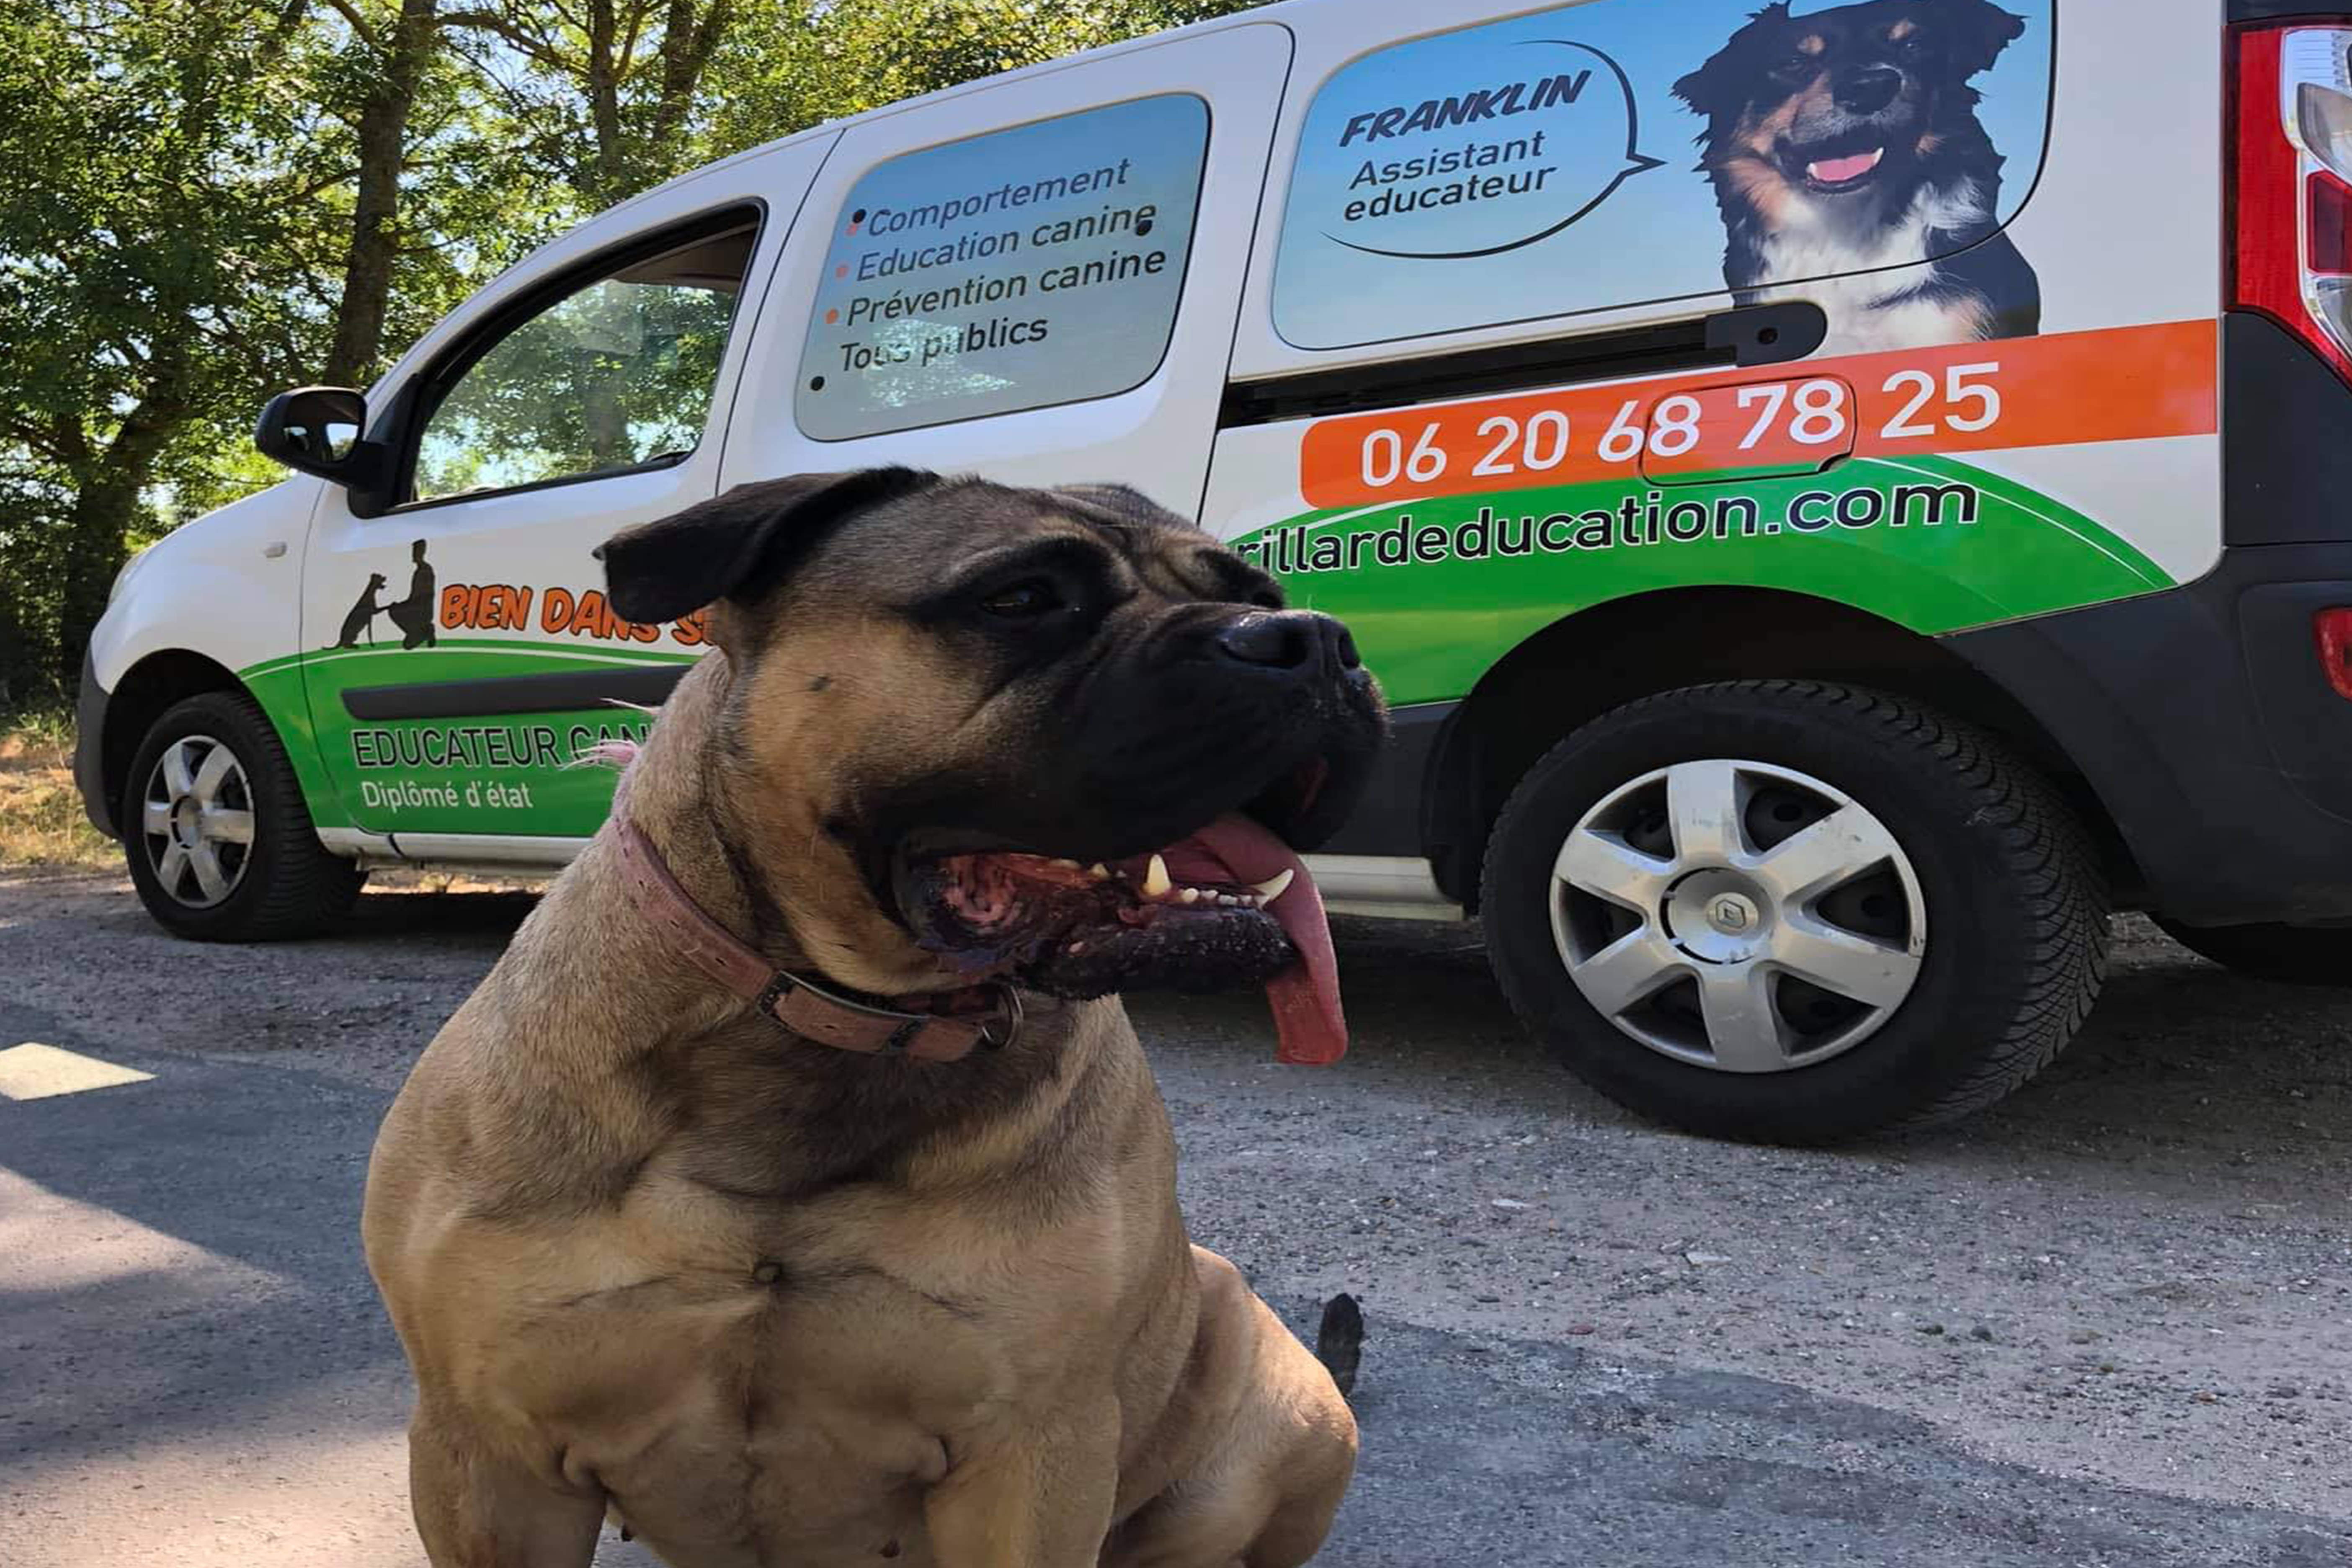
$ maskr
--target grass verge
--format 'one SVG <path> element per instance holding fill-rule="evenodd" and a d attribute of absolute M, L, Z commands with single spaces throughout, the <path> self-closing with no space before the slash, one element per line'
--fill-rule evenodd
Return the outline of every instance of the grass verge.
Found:
<path fill-rule="evenodd" d="M 58 710 L 0 715 L 0 866 L 41 866 L 108 870 L 120 868 L 120 848 L 89 825 L 71 776 L 72 727 L 70 716 Z"/>
<path fill-rule="evenodd" d="M 73 729 L 70 716 L 60 710 L 0 714 L 0 868 L 47 868 L 121 872 L 121 847 L 89 826 L 71 775 Z M 464 893 L 539 889 L 547 879 L 524 875 L 493 879 L 459 870 L 425 866 L 375 868 L 369 879 L 371 887 L 404 891 Z"/>

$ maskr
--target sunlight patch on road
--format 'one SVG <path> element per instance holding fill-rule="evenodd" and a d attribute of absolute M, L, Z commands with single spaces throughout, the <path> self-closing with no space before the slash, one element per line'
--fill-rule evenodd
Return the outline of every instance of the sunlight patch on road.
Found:
<path fill-rule="evenodd" d="M 101 1287 L 115 1290 L 151 1287 L 173 1298 L 164 1304 L 176 1310 L 209 1300 L 235 1300 L 247 1306 L 285 1291 L 292 1282 L 287 1277 L 162 1230 L 100 1204 L 75 1198 L 8 1167 L 5 1142 L 0 1142 L 0 1297 L 54 1296 Z M 18 1300 L 11 1310 L 27 1310 L 26 1300 Z M 0 1552 L 0 1563 L 15 1561 Z"/>
<path fill-rule="evenodd" d="M 37 1042 L 26 1042 L 0 1051 L 0 1097 L 14 1100 L 37 1100 L 152 1080 L 154 1075 Z"/>
<path fill-rule="evenodd" d="M 97 1447 L 69 1442 L 10 1461 L 12 1521 L 5 1562 L 51 1568 L 120 1568 L 137 1563 L 166 1563 L 174 1568 L 419 1568 L 425 1563 L 408 1510 L 404 1431 L 409 1403 L 406 1375 L 394 1352 L 391 1362 L 359 1373 L 301 1376 L 283 1387 L 214 1388 L 159 1422 L 135 1415 Z M 620 1554 L 615 1542 L 598 1563 L 654 1568 L 651 1559 Z"/>

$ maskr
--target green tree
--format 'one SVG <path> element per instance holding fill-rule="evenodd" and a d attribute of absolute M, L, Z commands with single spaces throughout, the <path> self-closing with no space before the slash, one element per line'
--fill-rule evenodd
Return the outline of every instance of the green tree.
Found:
<path fill-rule="evenodd" d="M 578 218 L 582 204 L 567 187 L 549 184 L 542 164 L 524 147 L 533 134 L 513 120 L 473 60 L 450 46 L 464 37 L 445 14 L 451 0 L 326 0 L 310 23 L 328 51 L 305 85 L 331 121 L 331 142 L 301 152 L 323 166 L 336 159 L 350 170 L 349 182 L 322 189 L 318 221 L 337 249 L 331 269 L 332 334 L 310 377 L 335 384 L 363 384 L 383 369 L 391 351 L 405 345 L 486 279 Z"/>
<path fill-rule="evenodd" d="M 365 379 L 380 367 L 383 342 L 411 340 L 471 289 L 577 215 L 577 202 L 551 191 L 507 151 L 510 130 L 464 67 L 415 38 L 423 0 L 362 0 L 315 8 L 289 0 L 0 0 L 0 704 L 45 700 L 69 679 L 119 563 L 142 539 L 282 476 L 250 449 L 252 416 L 271 391 L 303 381 Z"/>
<path fill-rule="evenodd" d="M 342 287 L 321 380 L 336 385 L 362 382 L 377 363 L 402 238 L 399 227 L 403 176 L 409 167 L 410 123 L 420 91 L 442 46 L 437 0 L 400 0 L 395 12 L 371 17 L 355 0 L 331 0 L 367 58 L 354 121 L 356 170 Z"/>
<path fill-rule="evenodd" d="M 545 4 L 545 0 L 493 0 L 442 13 L 443 25 L 474 37 L 469 54 L 511 121 L 537 128 L 527 143 L 592 212 L 617 202 L 694 164 L 692 132 L 707 68 L 736 16 L 735 0 L 583 0 L 576 5 Z"/>
<path fill-rule="evenodd" d="M 1254 8 L 1261 0 L 790 0 L 748 13 L 729 36 L 711 68 L 713 114 L 706 132 L 705 156 L 719 156 L 836 118 L 1133 37 Z"/>
<path fill-rule="evenodd" d="M 180 477 L 177 444 L 194 427 L 250 417 L 249 388 L 285 379 L 320 314 L 302 231 L 321 189 L 346 177 L 341 169 L 290 165 L 286 153 L 318 140 L 318 116 L 300 87 L 316 60 L 305 47 L 296 9 L 218 0 L 0 0 L 0 164 L 15 175 L 0 187 L 0 561 L 12 575 L 5 636 L 16 645 L 16 686 L 33 673 L 65 679 L 131 540 L 146 522 L 150 491 Z"/>

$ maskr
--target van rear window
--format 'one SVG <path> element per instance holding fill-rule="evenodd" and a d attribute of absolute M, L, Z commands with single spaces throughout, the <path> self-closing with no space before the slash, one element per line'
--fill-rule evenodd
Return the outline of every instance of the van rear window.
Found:
<path fill-rule="evenodd" d="M 1753 301 L 1814 296 L 1820 279 L 1912 266 L 1911 281 L 1890 276 L 1889 295 L 1925 280 L 1925 263 L 1979 247 L 2015 216 L 2038 174 L 2046 139 L 2057 0 L 1871 0 L 1843 5 L 1718 0 L 1593 0 L 1397 45 L 1355 59 L 1324 82 L 1304 121 L 1280 243 L 1273 300 L 1277 332 L 1299 348 L 1335 348 L 1722 292 Z M 2008 260 L 1969 297 L 1989 338 L 2031 331 L 2038 297 Z"/>
<path fill-rule="evenodd" d="M 1115 395 L 1139 385 L 1158 370 L 1172 331 L 1192 236 L 1210 117 L 1203 100 L 1172 93 L 1061 117 L 903 155 L 877 165 L 857 182 L 840 209 L 805 342 L 795 404 L 799 427 L 815 440 L 838 440 Z"/>

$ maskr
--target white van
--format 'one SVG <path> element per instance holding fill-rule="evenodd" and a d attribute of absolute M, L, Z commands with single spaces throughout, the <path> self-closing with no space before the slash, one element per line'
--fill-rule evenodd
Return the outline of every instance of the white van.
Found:
<path fill-rule="evenodd" d="M 591 551 L 610 534 L 752 479 L 892 462 L 1040 484 L 1116 479 L 1198 519 L 1352 629 L 1396 707 L 1398 742 L 1367 806 L 1317 866 L 1330 901 L 1357 912 L 1484 920 L 1496 972 L 1527 1022 L 1607 1093 L 1708 1133 L 1810 1141 L 1947 1118 L 1995 1100 L 2055 1056 L 2099 989 L 2110 909 L 2147 909 L 2199 952 L 2253 973 L 2323 982 L 2352 971 L 2352 25 L 2285 0 L 1593 1 L 1539 8 L 1489 0 L 1294 0 L 825 125 L 682 177 L 599 217 L 494 281 L 365 393 L 306 388 L 270 405 L 257 440 L 300 474 L 176 532 L 127 567 L 91 645 L 80 711 L 80 787 L 158 921 L 188 937 L 259 940 L 320 930 L 375 864 L 559 865 L 604 817 L 612 778 L 565 764 L 644 719 L 704 646 L 700 621 L 632 626 L 612 614 Z"/>

